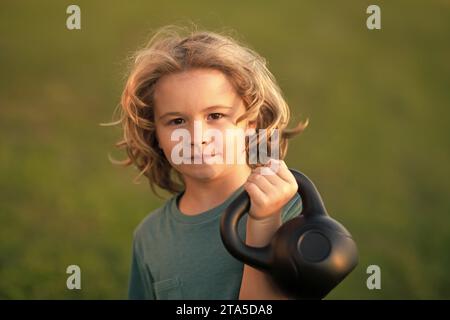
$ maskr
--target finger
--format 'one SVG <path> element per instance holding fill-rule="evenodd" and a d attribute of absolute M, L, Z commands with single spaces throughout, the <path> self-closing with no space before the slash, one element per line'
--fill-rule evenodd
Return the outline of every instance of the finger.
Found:
<path fill-rule="evenodd" d="M 286 164 L 283 160 L 274 159 L 270 159 L 267 163 L 265 167 L 259 167 L 260 171 L 261 169 L 261 174 L 262 174 L 268 178 L 268 179 L 274 182 L 278 180 L 276 179 L 272 179 L 272 180 L 269 178 L 275 175 L 280 179 L 285 182 L 292 183 L 294 183 L 295 179 L 293 175 L 290 171 Z"/>
<path fill-rule="evenodd" d="M 257 173 L 259 174 L 269 181 L 272 185 L 277 186 L 278 186 L 283 183 L 285 183 L 285 181 L 272 171 L 274 173 L 270 174 L 264 174 L 265 172 L 267 173 L 267 170 L 272 170 L 268 167 L 264 167 L 266 168 L 260 167 L 259 167 L 255 169 L 255 173 Z"/>
<path fill-rule="evenodd" d="M 263 202 L 266 197 L 265 193 L 255 184 L 251 182 L 246 182 L 244 186 L 245 189 L 248 193 L 250 197 L 251 201 L 252 201 L 256 204 L 254 205 L 259 205 L 263 203 Z"/>
<path fill-rule="evenodd" d="M 255 184 L 267 195 L 273 194 L 276 190 L 274 185 L 266 179 L 266 177 L 256 172 L 249 176 L 248 181 L 249 181 Z"/>
<path fill-rule="evenodd" d="M 269 168 L 273 169 L 274 168 L 277 175 L 278 176 L 282 179 L 287 182 L 292 183 L 295 181 L 295 177 L 293 175 L 290 171 L 286 164 L 283 160 L 271 159 L 269 163 Z"/>

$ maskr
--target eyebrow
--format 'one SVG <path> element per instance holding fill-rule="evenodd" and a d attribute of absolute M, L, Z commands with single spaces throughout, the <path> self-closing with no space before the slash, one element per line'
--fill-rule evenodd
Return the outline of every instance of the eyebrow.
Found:
<path fill-rule="evenodd" d="M 219 108 L 226 109 L 232 109 L 232 107 L 223 105 L 214 105 L 203 109 L 202 111 L 207 111 L 213 109 L 221 109 Z M 168 116 L 179 116 L 184 114 L 180 112 L 167 112 L 158 118 L 158 120 L 162 119 Z"/>

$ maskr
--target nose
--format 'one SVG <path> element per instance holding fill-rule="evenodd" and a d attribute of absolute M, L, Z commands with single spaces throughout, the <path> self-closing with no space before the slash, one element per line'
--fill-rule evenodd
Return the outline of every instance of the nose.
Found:
<path fill-rule="evenodd" d="M 206 141 L 202 141 L 201 143 L 191 143 L 192 151 L 191 155 L 197 155 L 202 154 L 204 148 L 206 147 L 207 143 Z"/>
<path fill-rule="evenodd" d="M 208 128 L 207 127 L 202 121 L 198 120 L 196 120 L 189 130 L 191 137 L 191 144 L 192 154 L 202 154 L 203 150 L 209 143 L 212 137 L 208 137 L 206 134 Z"/>

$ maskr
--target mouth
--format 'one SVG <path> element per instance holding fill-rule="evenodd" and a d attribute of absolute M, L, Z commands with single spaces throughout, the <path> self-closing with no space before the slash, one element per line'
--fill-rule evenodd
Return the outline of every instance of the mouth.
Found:
<path fill-rule="evenodd" d="M 220 155 L 219 153 L 212 153 L 212 154 L 194 155 L 193 155 L 189 158 L 184 158 L 189 160 L 193 161 L 192 162 L 196 160 L 199 161 L 205 160 L 206 159 L 210 159 Z"/>

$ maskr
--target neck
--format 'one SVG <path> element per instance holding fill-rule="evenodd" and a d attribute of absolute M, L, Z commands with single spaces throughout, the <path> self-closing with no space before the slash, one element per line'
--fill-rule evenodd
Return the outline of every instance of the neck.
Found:
<path fill-rule="evenodd" d="M 238 165 L 236 168 L 217 178 L 205 181 L 201 181 L 187 177 L 184 178 L 186 187 L 185 191 L 179 201 L 179 210 L 187 215 L 195 215 L 215 207 L 222 203 L 231 196 L 231 194 L 244 184 L 251 173 L 251 168 L 247 165 Z"/>

